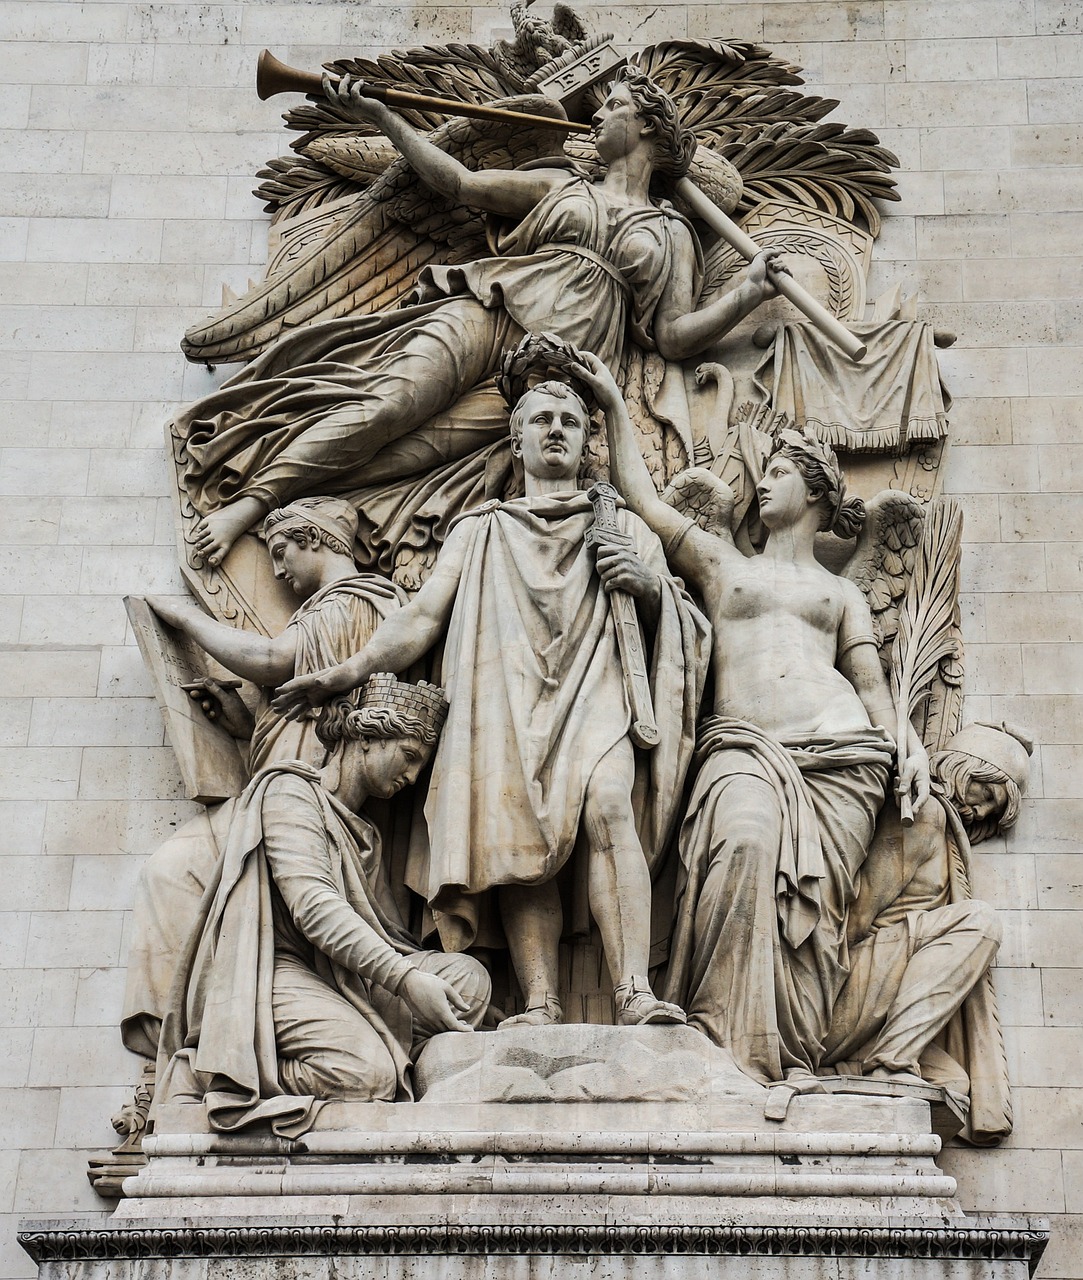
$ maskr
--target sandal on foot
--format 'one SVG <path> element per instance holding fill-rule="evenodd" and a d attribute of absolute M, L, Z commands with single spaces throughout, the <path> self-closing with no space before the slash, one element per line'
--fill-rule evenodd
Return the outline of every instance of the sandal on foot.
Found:
<path fill-rule="evenodd" d="M 541 1004 L 530 1006 L 523 1012 L 504 1019 L 499 1025 L 501 1029 L 519 1027 L 533 1027 L 563 1024 L 563 1010 L 560 1002 L 555 996 L 547 994 Z"/>
<path fill-rule="evenodd" d="M 628 981 L 617 985 L 614 989 L 617 1026 L 668 1024 L 684 1025 L 687 1021 L 685 1012 L 675 1004 L 660 1000 L 654 994 L 645 978 L 634 977 Z"/>

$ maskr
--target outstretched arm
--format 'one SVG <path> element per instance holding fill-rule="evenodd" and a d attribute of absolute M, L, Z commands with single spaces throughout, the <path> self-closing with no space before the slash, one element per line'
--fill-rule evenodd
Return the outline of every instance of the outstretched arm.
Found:
<path fill-rule="evenodd" d="M 276 686 L 293 674 L 295 661 L 295 638 L 288 630 L 278 637 L 271 639 L 221 623 L 209 617 L 193 603 L 164 596 L 147 597 L 147 603 L 163 621 L 190 636 L 197 644 L 229 670 L 243 678 L 263 686 Z"/>
<path fill-rule="evenodd" d="M 530 211 L 566 173 L 548 169 L 520 172 L 511 170 L 473 171 L 423 137 L 385 104 L 363 95 L 363 85 L 344 76 L 338 87 L 326 76 L 323 91 L 331 102 L 339 104 L 354 116 L 373 125 L 390 140 L 426 185 L 461 204 L 498 214 L 521 216 Z"/>
<path fill-rule="evenodd" d="M 469 534 L 473 521 L 465 520 L 455 526 L 442 548 L 432 575 L 411 602 L 386 617 L 361 651 L 334 667 L 296 678 L 283 685 L 271 705 L 273 710 L 288 719 L 298 719 L 311 708 L 322 704 L 335 695 L 358 687 L 377 671 L 400 673 L 422 657 L 442 634 L 453 605 L 463 567 Z"/>
<path fill-rule="evenodd" d="M 639 448 L 622 395 L 606 365 L 592 353 L 582 353 L 583 363 L 576 368 L 576 376 L 590 387 L 605 415 L 608 434 L 610 470 L 615 485 L 631 510 L 637 514 L 660 539 L 670 561 L 680 574 L 699 585 L 725 545 L 719 539 L 712 538 L 659 497 Z"/>

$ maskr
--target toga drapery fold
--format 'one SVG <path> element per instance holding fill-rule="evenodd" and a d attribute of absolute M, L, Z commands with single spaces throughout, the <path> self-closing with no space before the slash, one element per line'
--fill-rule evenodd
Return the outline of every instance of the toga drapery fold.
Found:
<path fill-rule="evenodd" d="M 494 503 L 466 517 L 473 525 L 445 646 L 443 676 L 451 707 L 435 759 L 426 808 L 430 847 L 412 860 L 408 882 L 432 905 L 445 949 L 463 949 L 475 941 L 479 895 L 498 885 L 542 883 L 554 877 L 573 850 L 588 783 L 599 762 L 628 732 L 630 720 L 610 606 L 594 566 L 594 554 L 584 541 L 594 515 L 585 493 Z M 661 575 L 661 605 L 653 636 L 652 691 L 661 737 L 658 746 L 641 756 L 636 802 L 638 824 L 648 864 L 657 861 L 675 819 L 694 741 L 694 728 L 708 657 L 710 626 L 668 571 L 659 541 L 636 516 L 622 508 L 619 523 L 648 568 Z"/>

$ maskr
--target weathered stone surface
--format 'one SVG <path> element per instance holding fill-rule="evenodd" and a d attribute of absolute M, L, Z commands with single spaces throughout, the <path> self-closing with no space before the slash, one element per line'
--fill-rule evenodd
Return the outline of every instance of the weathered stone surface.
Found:
<path fill-rule="evenodd" d="M 1078 296 L 1083 232 L 1061 182 L 1043 183 L 1041 169 L 1078 164 L 1078 103 L 1080 12 L 1073 0 L 845 4 L 781 2 L 764 5 L 616 4 L 596 19 L 631 44 L 661 38 L 766 38 L 841 102 L 838 118 L 873 125 L 913 175 L 924 201 L 954 172 L 989 176 L 955 191 L 981 198 L 985 209 L 951 214 L 887 205 L 872 294 L 903 278 L 927 301 L 983 303 L 994 316 L 1000 305 Z M 177 190 L 155 177 L 154 151 L 139 142 L 143 173 L 57 172 L 40 147 L 24 153 L 42 172 L 7 177 L 0 212 L 0 289 L 6 306 L 34 308 L 50 320 L 37 347 L 8 352 L 0 372 L 0 444 L 11 450 L 156 450 L 163 421 L 186 388 L 182 358 L 163 349 L 149 379 L 86 336 L 86 355 L 64 350 L 60 311 L 86 303 L 135 311 L 137 333 L 157 339 L 168 327 L 151 313 L 183 296 L 215 301 L 220 279 L 242 280 L 259 265 L 266 222 L 248 174 L 202 168 L 199 149 L 187 151 L 195 187 Z M 0 88 L 0 126 L 12 130 L 69 125 L 87 138 L 88 154 L 124 163 L 118 134 L 201 137 L 210 156 L 239 128 L 264 136 L 277 128 L 278 101 L 259 103 L 250 90 L 251 65 L 264 43 L 301 65 L 419 40 L 430 30 L 419 11 L 370 9 L 368 29 L 345 28 L 348 5 L 167 6 L 171 13 L 148 15 L 144 3 L 58 4 L 9 0 L 0 18 L 8 86 Z M 1078 946 L 1079 789 L 1067 759 L 1051 758 L 1054 798 L 1037 799 L 1015 834 L 979 849 L 977 882 L 1010 896 L 1014 877 L 996 869 L 1002 856 L 1036 857 L 1039 897 L 1026 877 L 1014 907 L 1034 921 L 1027 937 L 1050 936 L 996 975 L 1012 1062 L 1025 1067 L 1015 1138 L 1002 1149 L 975 1153 L 962 1180 L 967 1208 L 1034 1206 L 1061 1215 L 1038 1275 L 1078 1280 L 1083 1217 L 1063 1209 L 1078 1206 L 1078 1166 L 1057 1156 L 1076 1141 Z M 65 699 L 152 697 L 117 605 L 116 590 L 148 590 L 143 570 L 173 534 L 120 496 L 115 514 L 89 511 L 66 454 L 53 462 L 9 460 L 43 520 L 65 503 L 59 551 L 27 556 L 22 506 L 5 502 L 0 642 L 24 647 L 3 657 L 4 696 L 27 704 L 2 722 L 24 734 L 38 697 L 49 701 L 37 723 L 57 725 Z M 109 723 L 75 705 L 63 747 L 4 741 L 1 819 L 15 901 L 35 900 L 38 859 L 145 854 L 190 812 L 165 766 L 134 770 L 129 741 L 101 742 Z M 1046 550 L 1047 589 L 1078 610 L 1081 509 L 1076 466 L 1057 467 L 1056 446 L 1078 439 L 1077 356 L 1060 352 L 1061 335 L 1022 335 L 1015 349 L 986 347 L 960 365 L 951 390 L 976 401 L 1012 396 L 1012 438 L 966 435 L 968 445 L 1054 445 L 1027 486 L 966 496 L 968 535 L 983 573 L 993 573 L 999 546 L 1020 542 Z M 983 589 L 969 595 L 963 635 L 999 651 L 967 671 L 981 716 L 1024 725 L 1038 742 L 1074 748 L 1083 740 L 1083 702 L 1064 608 L 1039 606 L 1021 583 L 1008 613 Z M 25 968 L 30 912 L 7 911 L 0 934 L 0 1027 L 8 1051 L 0 1066 L 5 1084 L 25 1085 L 36 1034 L 63 1087 L 77 1089 L 88 1065 L 103 1090 L 129 1087 L 139 1064 L 119 1053 L 103 1055 L 116 1009 L 72 1030 L 74 985 L 83 972 L 43 949 L 40 968 Z M 70 1212 L 66 1178 L 81 1182 L 85 1150 L 56 1165 L 40 1162 L 37 1148 L 21 1163 L 17 1151 L 0 1152 L 1 1274 L 26 1277 L 34 1266 L 14 1243 L 16 1187 L 21 1177 L 42 1213 Z M 434 17 L 433 38 L 479 40 L 508 34 L 505 12 L 454 7 Z M 114 1141 L 102 1107 L 95 1139 L 92 1121 L 56 1129 L 56 1148 L 106 1147 Z M 115 453 L 91 471 L 103 499 L 128 491 L 142 461 L 118 467 L 116 491 L 109 488 Z M 102 946 L 90 959 L 116 977 L 114 928 L 103 916 Z M 224 201 L 183 206 L 168 197 L 217 190 L 225 178 Z M 190 272 L 140 275 L 140 266 L 205 270 L 195 296 Z M 123 793 L 119 799 L 77 799 L 83 765 L 90 794 Z M 169 549 L 158 586 L 177 591 Z M 92 1218 L 104 1209 L 89 1198 L 72 1211 Z M 888 108 L 902 86 L 906 118 Z M 124 749 L 106 758 L 86 754 L 104 746 Z M 192 317 L 178 301 L 178 330 Z M 951 150 L 953 129 L 969 144 Z"/>
<path fill-rule="evenodd" d="M 692 1029 L 681 1027 L 606 1027 L 581 1024 L 542 1028 L 520 1027 L 468 1037 L 442 1035 L 431 1039 L 419 1057 L 415 1072 L 419 1098 L 429 1103 L 553 1103 L 635 1101 L 666 1103 L 707 1103 L 719 1094 L 762 1100 L 766 1091 L 738 1071 L 729 1055 Z"/>

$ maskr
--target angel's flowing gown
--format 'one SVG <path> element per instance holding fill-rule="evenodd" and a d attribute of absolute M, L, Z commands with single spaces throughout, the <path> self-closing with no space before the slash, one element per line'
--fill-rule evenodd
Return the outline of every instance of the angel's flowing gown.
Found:
<path fill-rule="evenodd" d="M 204 514 L 243 496 L 255 496 L 272 508 L 301 495 L 353 491 L 362 486 L 431 472 L 506 434 L 508 421 L 490 385 L 503 351 L 527 332 L 552 332 L 603 359 L 622 383 L 638 379 L 640 401 L 658 398 L 666 366 L 653 351 L 651 320 L 680 254 L 695 252 L 693 239 L 678 215 L 661 207 L 616 205 L 585 179 L 571 175 L 494 245 L 499 255 L 458 267 L 427 267 L 405 306 L 395 310 L 322 322 L 285 336 L 215 393 L 194 404 L 176 420 L 188 446 L 186 483 L 193 506 Z M 645 377 L 643 370 L 652 359 L 660 368 Z"/>

